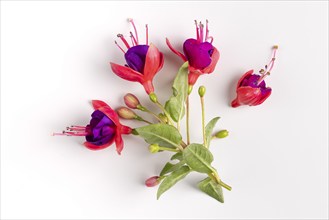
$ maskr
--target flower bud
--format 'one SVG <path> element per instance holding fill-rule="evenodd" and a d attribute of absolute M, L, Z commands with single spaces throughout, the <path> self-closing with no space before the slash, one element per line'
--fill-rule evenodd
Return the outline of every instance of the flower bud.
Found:
<path fill-rule="evenodd" d="M 124 97 L 124 101 L 126 105 L 130 108 L 135 109 L 137 109 L 140 104 L 140 103 L 137 97 L 134 95 L 130 93 L 127 93 Z"/>
<path fill-rule="evenodd" d="M 218 132 L 215 134 L 215 137 L 220 138 L 224 138 L 228 136 L 229 134 L 230 133 L 226 130 L 222 130 Z"/>
<path fill-rule="evenodd" d="M 136 119 L 137 117 L 136 113 L 128 108 L 126 107 L 121 107 L 116 110 L 116 111 L 121 118 L 126 119 Z"/>
<path fill-rule="evenodd" d="M 150 100 L 154 103 L 157 103 L 158 102 L 157 97 L 155 93 L 150 93 L 149 96 Z"/>
<path fill-rule="evenodd" d="M 198 90 L 199 96 L 202 97 L 205 95 L 206 90 L 205 86 L 200 86 Z"/>
<path fill-rule="evenodd" d="M 159 145 L 155 144 L 153 144 L 149 146 L 149 152 L 154 153 L 160 152 L 159 151 L 160 148 Z"/>
<path fill-rule="evenodd" d="M 153 187 L 159 184 L 161 180 L 162 179 L 158 176 L 154 176 L 149 178 L 145 181 L 145 185 L 148 187 Z"/>
<path fill-rule="evenodd" d="M 166 115 L 162 113 L 161 113 L 157 115 L 159 116 L 158 117 L 165 123 L 169 122 L 168 121 L 168 119 Z"/>

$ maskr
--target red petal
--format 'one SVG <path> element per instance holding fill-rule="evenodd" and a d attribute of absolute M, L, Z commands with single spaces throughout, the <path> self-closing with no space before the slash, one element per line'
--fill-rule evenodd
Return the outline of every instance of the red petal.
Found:
<path fill-rule="evenodd" d="M 261 96 L 262 97 L 258 100 L 257 101 L 254 105 L 259 105 L 263 103 L 271 94 L 272 90 L 269 92 L 265 94 L 267 95 Z M 267 89 L 272 89 L 269 87 L 267 87 Z"/>
<path fill-rule="evenodd" d="M 108 106 L 103 106 L 105 107 L 101 107 L 97 109 L 102 112 L 114 122 L 117 127 L 120 127 L 121 126 L 118 115 L 117 114 L 112 108 Z"/>
<path fill-rule="evenodd" d="M 124 146 L 123 141 L 121 134 L 117 133 L 115 137 L 115 139 L 116 149 L 119 155 L 120 155 L 122 150 Z"/>
<path fill-rule="evenodd" d="M 150 45 L 147 52 L 145 60 L 145 64 L 143 73 L 144 77 L 143 77 L 145 81 L 152 80 L 154 76 L 157 72 L 163 61 L 161 58 L 163 59 L 163 57 L 157 48 L 152 44 L 150 44 Z"/>
<path fill-rule="evenodd" d="M 254 105 L 260 98 L 261 94 L 261 90 L 258 88 L 254 88 L 247 86 L 245 87 L 241 87 L 237 89 L 237 100 L 239 104 L 250 105 Z"/>
<path fill-rule="evenodd" d="M 211 57 L 211 61 L 210 65 L 202 70 L 203 73 L 207 73 L 208 74 L 213 72 L 219 59 L 220 55 L 219 51 L 214 47 L 214 49 L 213 53 Z"/>
<path fill-rule="evenodd" d="M 92 104 L 94 109 L 96 110 L 100 108 L 101 107 L 105 107 L 105 106 L 109 107 L 106 103 L 100 100 L 92 100 Z"/>
<path fill-rule="evenodd" d="M 166 38 L 166 43 L 172 52 L 179 56 L 185 63 L 187 60 L 185 56 L 180 52 L 175 49 L 171 44 L 168 38 Z"/>
<path fill-rule="evenodd" d="M 143 80 L 143 75 L 140 73 L 128 67 L 119 65 L 111 62 L 110 64 L 113 72 L 118 76 L 126 80 L 136 82 L 140 82 L 140 84 Z"/>
<path fill-rule="evenodd" d="M 239 80 L 237 84 L 237 88 L 236 88 L 237 90 L 240 86 L 243 80 L 247 77 L 252 74 L 254 70 L 250 70 L 244 74 Z"/>
<path fill-rule="evenodd" d="M 111 142 L 109 142 L 105 144 L 98 146 L 99 145 L 95 145 L 89 142 L 85 142 L 84 145 L 85 146 L 89 149 L 92 150 L 99 150 L 109 147 L 114 141 L 114 139 L 112 139 Z"/>

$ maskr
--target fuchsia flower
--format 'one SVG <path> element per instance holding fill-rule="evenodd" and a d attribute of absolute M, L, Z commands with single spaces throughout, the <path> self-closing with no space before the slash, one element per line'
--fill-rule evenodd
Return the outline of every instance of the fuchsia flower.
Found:
<path fill-rule="evenodd" d="M 204 34 L 204 26 L 200 21 L 199 25 L 195 20 L 196 30 L 196 39 L 191 38 L 186 40 L 183 45 L 184 54 L 175 49 L 171 44 L 167 38 L 166 42 L 169 48 L 185 62 L 188 61 L 189 65 L 189 76 L 188 74 L 189 81 L 189 85 L 194 85 L 200 75 L 205 74 L 209 74 L 213 72 L 219 59 L 220 55 L 218 50 L 212 45 L 213 37 L 209 36 L 208 21 L 206 19 L 206 29 Z"/>
<path fill-rule="evenodd" d="M 130 31 L 131 47 L 122 34 L 118 34 L 118 36 L 122 41 L 128 50 L 126 52 L 116 41 L 115 43 L 124 54 L 125 59 L 127 64 L 123 66 L 111 62 L 110 64 L 113 72 L 120 77 L 126 80 L 141 83 L 144 87 L 145 91 L 149 94 L 154 92 L 154 89 L 152 81 L 156 73 L 160 71 L 163 66 L 164 60 L 163 54 L 152 44 L 148 45 L 148 27 L 146 24 L 146 45 L 139 44 L 138 34 L 136 28 L 132 19 L 129 19 L 135 31 L 135 37 Z"/>
<path fill-rule="evenodd" d="M 103 149 L 109 146 L 115 141 L 117 153 L 120 154 L 123 148 L 123 143 L 122 134 L 129 134 L 133 131 L 131 128 L 123 125 L 119 122 L 119 118 L 116 112 L 112 108 L 102 101 L 97 100 L 93 100 L 92 104 L 95 110 L 92 114 L 90 122 L 87 126 L 75 126 L 67 127 L 67 131 L 63 131 L 62 133 L 54 133 L 53 135 L 79 136 L 85 136 L 86 140 L 84 144 L 86 147 L 92 150 L 98 150 Z"/>
<path fill-rule="evenodd" d="M 264 80 L 268 74 L 269 76 L 274 64 L 276 53 L 278 47 L 274 45 L 273 50 L 273 56 L 269 64 L 265 66 L 265 71 L 263 68 L 258 72 L 261 74 L 253 74 L 253 70 L 248 71 L 242 76 L 238 82 L 236 90 L 237 96 L 232 102 L 231 105 L 233 107 L 237 107 L 241 105 L 247 105 L 254 106 L 262 104 L 271 94 L 272 90 L 270 87 L 266 87 L 266 84 Z"/>

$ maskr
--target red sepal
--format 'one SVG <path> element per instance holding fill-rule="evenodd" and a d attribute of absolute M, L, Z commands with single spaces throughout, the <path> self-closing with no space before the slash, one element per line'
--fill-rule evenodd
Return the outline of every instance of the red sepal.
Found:
<path fill-rule="evenodd" d="M 91 150 L 100 150 L 108 147 L 114 142 L 114 138 L 111 138 L 113 139 L 109 142 L 102 145 L 95 145 L 89 142 L 84 142 L 84 146 Z"/>
<path fill-rule="evenodd" d="M 92 104 L 94 109 L 96 110 L 102 107 L 106 107 L 105 106 L 109 107 L 106 103 L 100 100 L 92 100 Z"/>
<path fill-rule="evenodd" d="M 152 44 L 150 44 L 150 45 L 147 52 L 145 60 L 145 64 L 143 72 L 143 81 L 147 81 L 152 80 L 155 74 L 162 68 L 164 60 L 162 53 L 160 53 L 158 49 Z"/>
<path fill-rule="evenodd" d="M 170 42 L 168 38 L 166 38 L 166 43 L 172 52 L 179 56 L 185 63 L 187 61 L 186 57 L 180 52 L 173 47 Z"/>
<path fill-rule="evenodd" d="M 124 146 L 122 136 L 120 135 L 116 135 L 114 138 L 115 143 L 116 145 L 116 149 L 118 154 L 121 155 L 121 152 Z"/>
<path fill-rule="evenodd" d="M 124 66 L 120 65 L 110 62 L 111 67 L 113 72 L 118 76 L 126 80 L 134 82 L 138 82 L 142 83 L 144 81 L 143 79 L 143 75 L 140 73 L 134 70 L 129 67 Z"/>

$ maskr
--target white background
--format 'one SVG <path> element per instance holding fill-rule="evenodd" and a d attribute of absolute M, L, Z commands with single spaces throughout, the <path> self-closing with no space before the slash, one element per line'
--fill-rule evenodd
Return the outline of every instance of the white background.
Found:
<path fill-rule="evenodd" d="M 138 218 L 223 218 L 227 219 L 262 218 L 328 218 L 328 62 L 328 2 L 123 2 L 63 2 L 6 2 L 1 2 L 1 219 L 38 219 L 63 218 L 67 219 Z M 214 73 L 200 78 L 192 95 L 192 140 L 200 142 L 202 138 L 201 131 L 200 107 L 196 91 L 198 85 L 207 85 L 206 104 L 206 115 L 207 121 L 216 116 L 222 116 L 216 129 L 227 129 L 231 132 L 229 138 L 214 141 L 211 149 L 215 157 L 214 164 L 223 180 L 234 188 L 231 192 L 225 191 L 225 203 L 221 204 L 197 190 L 196 183 L 205 177 L 200 174 L 191 174 L 156 201 L 156 189 L 143 186 L 145 178 L 158 174 L 171 153 L 150 154 L 147 150 L 147 144 L 137 137 L 124 136 L 125 146 L 121 156 L 117 155 L 114 146 L 98 152 L 90 151 L 82 146 L 83 138 L 61 137 L 51 137 L 53 131 L 60 131 L 68 125 L 74 124 L 87 125 L 92 111 L 89 101 L 93 99 L 102 99 L 115 108 L 123 104 L 122 96 L 129 91 L 138 95 L 144 104 L 154 110 L 140 85 L 122 80 L 111 72 L 108 61 L 124 64 L 123 55 L 114 44 L 117 32 L 127 34 L 131 28 L 127 21 L 127 17 L 133 17 L 138 26 L 140 38 L 144 38 L 144 24 L 149 23 L 150 39 L 165 55 L 165 66 L 155 79 L 156 91 L 162 103 L 171 94 L 170 85 L 181 62 L 165 45 L 165 37 L 170 38 L 174 46 L 179 47 L 185 39 L 195 36 L 194 19 L 209 19 L 211 33 L 214 37 L 214 45 L 221 51 L 221 58 Z M 241 107 L 233 110 L 229 105 L 235 94 L 235 85 L 239 77 L 249 69 L 259 70 L 270 60 L 271 48 L 275 43 L 279 45 L 277 63 L 266 83 L 273 88 L 273 93 L 263 105 L 256 107 Z M 125 121 L 129 126 L 140 126 L 144 124 Z"/>

